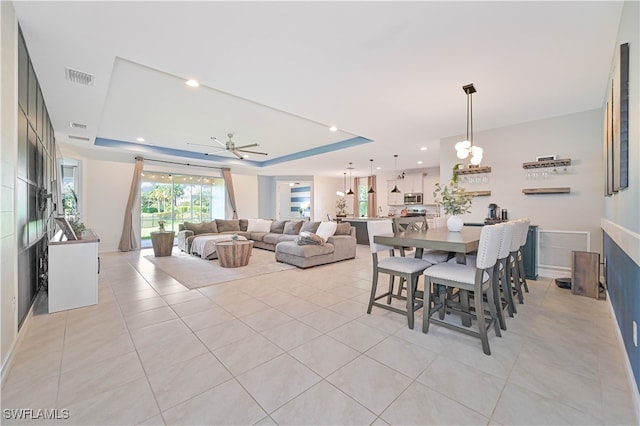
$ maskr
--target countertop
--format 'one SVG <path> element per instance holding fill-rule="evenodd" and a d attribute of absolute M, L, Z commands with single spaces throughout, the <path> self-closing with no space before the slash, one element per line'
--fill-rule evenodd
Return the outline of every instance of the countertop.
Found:
<path fill-rule="evenodd" d="M 402 216 L 396 215 L 398 216 L 394 216 L 374 217 L 363 217 L 343 218 L 344 223 L 345 222 L 361 222 L 379 220 L 387 219 L 391 219 L 400 217 Z"/>

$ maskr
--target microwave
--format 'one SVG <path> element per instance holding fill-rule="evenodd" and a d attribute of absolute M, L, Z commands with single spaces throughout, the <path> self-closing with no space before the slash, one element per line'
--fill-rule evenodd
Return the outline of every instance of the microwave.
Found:
<path fill-rule="evenodd" d="M 423 194 L 421 193 L 404 193 L 404 204 L 422 204 L 423 202 Z"/>

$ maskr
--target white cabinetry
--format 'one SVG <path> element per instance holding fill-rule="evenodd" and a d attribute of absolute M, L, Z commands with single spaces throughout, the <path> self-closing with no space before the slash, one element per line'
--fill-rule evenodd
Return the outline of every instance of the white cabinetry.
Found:
<path fill-rule="evenodd" d="M 99 239 L 93 231 L 89 230 L 83 233 L 83 239 L 75 241 L 50 241 L 48 249 L 49 254 L 48 267 L 48 303 L 49 313 L 98 304 L 98 280 L 99 266 L 98 249 Z"/>
<path fill-rule="evenodd" d="M 387 180 L 387 195 L 388 205 L 393 206 L 397 206 L 404 205 L 404 200 L 403 193 L 405 192 L 403 189 L 403 179 L 399 179 L 395 180 Z M 391 192 L 396 185 L 400 192 L 396 193 Z"/>
<path fill-rule="evenodd" d="M 423 173 L 422 172 L 418 173 L 406 173 L 403 184 L 405 193 L 423 193 Z"/>

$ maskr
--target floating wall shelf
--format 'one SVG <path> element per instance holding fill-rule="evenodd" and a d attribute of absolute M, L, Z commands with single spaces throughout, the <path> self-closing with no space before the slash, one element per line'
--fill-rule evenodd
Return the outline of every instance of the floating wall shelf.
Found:
<path fill-rule="evenodd" d="M 491 191 L 490 190 L 486 190 L 484 191 L 466 191 L 465 193 L 466 195 L 470 195 L 474 197 L 486 196 L 490 196 L 491 195 Z"/>
<path fill-rule="evenodd" d="M 523 189 L 522 192 L 527 195 L 546 194 L 557 194 L 570 193 L 570 187 L 559 187 L 557 188 L 533 188 Z"/>
<path fill-rule="evenodd" d="M 491 167 L 489 166 L 484 166 L 480 167 L 476 167 L 460 169 L 454 170 L 454 174 L 457 175 L 477 174 L 486 173 L 490 173 L 491 171 Z"/>
<path fill-rule="evenodd" d="M 563 166 L 567 166 L 571 165 L 571 159 L 560 159 L 556 160 L 549 160 L 543 161 L 527 162 L 522 164 L 523 169 L 541 168 L 556 167 Z"/>

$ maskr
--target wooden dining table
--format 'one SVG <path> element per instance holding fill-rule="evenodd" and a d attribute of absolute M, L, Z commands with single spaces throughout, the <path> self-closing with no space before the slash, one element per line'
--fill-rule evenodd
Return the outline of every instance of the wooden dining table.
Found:
<path fill-rule="evenodd" d="M 391 234 L 374 235 L 374 242 L 380 244 L 398 247 L 412 247 L 416 248 L 416 256 L 421 258 L 424 249 L 432 249 L 452 252 L 461 255 L 458 261 L 464 261 L 464 254 L 478 250 L 480 235 L 482 228 L 473 226 L 464 226 L 462 230 L 458 232 L 454 232 L 450 231 L 446 228 L 430 228 L 425 231 L 415 232 L 398 232 Z"/>

